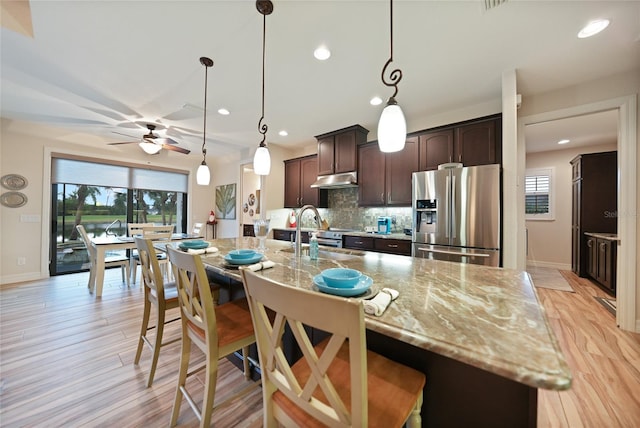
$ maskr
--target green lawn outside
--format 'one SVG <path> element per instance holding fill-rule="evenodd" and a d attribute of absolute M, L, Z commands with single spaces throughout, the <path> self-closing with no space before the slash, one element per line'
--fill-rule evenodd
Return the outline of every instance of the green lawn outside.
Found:
<path fill-rule="evenodd" d="M 83 224 L 92 223 L 109 223 L 119 218 L 123 223 L 126 223 L 126 219 L 123 215 L 122 217 L 110 215 L 83 215 L 81 221 Z M 60 224 L 63 220 L 67 224 L 73 224 L 75 221 L 75 216 L 58 216 L 57 220 Z M 162 223 L 162 215 L 147 215 L 148 222 L 155 223 Z"/>

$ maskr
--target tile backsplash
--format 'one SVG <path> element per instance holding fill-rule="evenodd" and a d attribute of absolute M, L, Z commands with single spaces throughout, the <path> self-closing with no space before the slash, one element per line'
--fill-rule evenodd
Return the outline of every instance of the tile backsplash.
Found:
<path fill-rule="evenodd" d="M 336 228 L 342 228 L 363 231 L 366 226 L 373 226 L 377 228 L 377 220 L 378 216 L 388 216 L 395 217 L 396 221 L 392 229 L 392 233 L 402 233 L 404 228 L 411 228 L 411 207 L 358 207 L 358 187 L 353 188 L 335 189 L 328 190 L 328 208 L 319 208 L 318 210 L 323 219 L 326 219 L 331 227 Z M 304 213 L 302 221 L 302 227 L 306 227 L 313 228 L 317 227 L 312 214 L 308 211 Z"/>

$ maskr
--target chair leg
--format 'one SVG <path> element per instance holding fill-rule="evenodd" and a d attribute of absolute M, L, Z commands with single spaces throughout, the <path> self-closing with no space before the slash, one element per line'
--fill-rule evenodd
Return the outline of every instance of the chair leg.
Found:
<path fill-rule="evenodd" d="M 419 428 L 422 426 L 421 417 L 421 409 L 423 401 L 423 396 L 422 391 L 416 403 L 416 404 L 409 417 L 406 424 L 408 428 Z"/>
<path fill-rule="evenodd" d="M 130 264 L 128 263 L 127 262 L 125 266 L 126 268 L 126 279 L 127 287 L 130 287 Z"/>
<path fill-rule="evenodd" d="M 183 333 L 181 349 L 180 366 L 178 378 L 178 383 L 175 396 L 170 424 L 170 427 L 175 427 L 180 413 L 180 409 L 183 398 L 183 388 L 185 387 L 188 370 L 191 347 L 191 339 L 185 334 Z"/>
<path fill-rule="evenodd" d="M 95 289 L 95 282 L 96 270 L 94 266 L 95 265 L 91 265 L 90 270 L 88 285 L 88 287 L 91 293 L 93 293 Z"/>
<path fill-rule="evenodd" d="M 152 352 L 153 352 L 148 380 L 147 387 L 151 387 L 153 382 L 154 376 L 156 369 L 160 351 L 162 344 L 163 333 L 165 320 L 165 309 L 158 307 L 156 331 L 156 336 L 155 341 Z"/>
<path fill-rule="evenodd" d="M 150 312 L 151 302 L 149 302 L 148 298 L 145 294 L 145 300 L 144 305 L 142 322 L 136 354 L 134 360 L 134 364 L 138 366 L 144 344 L 145 343 L 143 338 L 146 337 L 147 330 L 150 316 Z"/>
<path fill-rule="evenodd" d="M 218 360 L 211 360 L 207 355 L 207 362 L 204 392 L 204 396 L 201 415 L 200 427 L 202 428 L 210 426 L 210 422 L 213 410 L 218 370 Z"/>
<path fill-rule="evenodd" d="M 243 361 L 243 367 L 244 375 L 246 380 L 250 380 L 250 366 L 248 357 L 249 353 L 249 347 L 243 347 L 242 349 Z"/>

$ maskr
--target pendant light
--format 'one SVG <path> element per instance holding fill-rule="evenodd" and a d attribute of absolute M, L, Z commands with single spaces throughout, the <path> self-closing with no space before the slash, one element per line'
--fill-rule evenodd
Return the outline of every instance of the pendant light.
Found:
<path fill-rule="evenodd" d="M 210 181 L 210 171 L 206 163 L 206 150 L 205 146 L 206 140 L 206 128 L 207 106 L 207 86 L 208 68 L 213 66 L 213 61 L 209 58 L 205 57 L 201 57 L 200 62 L 205 68 L 205 81 L 204 104 L 204 114 L 203 137 L 202 149 L 203 159 L 200 165 L 197 170 L 196 177 L 196 181 L 198 185 L 209 185 Z"/>
<path fill-rule="evenodd" d="M 269 175 L 271 164 L 270 154 L 265 142 L 268 129 L 267 124 L 263 124 L 264 117 L 265 81 L 265 50 L 266 28 L 266 15 L 273 13 L 273 3 L 269 0 L 258 0 L 256 3 L 256 7 L 259 13 L 263 15 L 263 32 L 262 55 L 262 106 L 261 117 L 258 123 L 258 130 L 262 135 L 262 139 L 255 153 L 253 163 L 254 172 L 255 174 L 264 176 Z"/>
<path fill-rule="evenodd" d="M 389 75 L 389 82 L 385 78 L 385 73 L 387 68 L 393 60 L 393 0 L 390 0 L 390 56 L 382 70 L 381 76 L 383 83 L 387 86 L 395 88 L 394 94 L 390 97 L 379 119 L 377 135 L 379 147 L 382 152 L 395 152 L 403 150 L 406 138 L 406 122 L 402 110 L 395 100 L 398 90 L 397 86 L 402 77 L 402 71 L 398 69 L 393 70 Z"/>

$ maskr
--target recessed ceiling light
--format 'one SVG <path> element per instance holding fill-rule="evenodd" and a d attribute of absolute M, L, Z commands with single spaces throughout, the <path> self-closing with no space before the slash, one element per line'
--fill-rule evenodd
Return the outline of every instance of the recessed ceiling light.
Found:
<path fill-rule="evenodd" d="M 330 50 L 325 46 L 323 45 L 319 47 L 314 51 L 314 57 L 319 60 L 324 60 L 328 59 L 331 55 L 331 54 Z"/>
<path fill-rule="evenodd" d="M 578 38 L 585 38 L 590 37 L 604 30 L 608 26 L 610 21 L 606 19 L 599 19 L 590 22 L 583 28 L 582 28 L 578 34 Z"/>
<path fill-rule="evenodd" d="M 288 132 L 285 130 L 281 130 L 280 132 L 279 130 L 279 135 L 282 136 L 288 136 Z"/>
<path fill-rule="evenodd" d="M 382 103 L 382 99 L 380 97 L 376 96 L 370 100 L 370 104 L 374 106 L 380 105 Z"/>
<path fill-rule="evenodd" d="M 224 108 L 220 108 L 219 110 L 218 108 L 218 113 L 222 115 L 228 115 L 230 114 L 229 110 L 228 110 Z"/>
<path fill-rule="evenodd" d="M 571 141 L 568 139 L 563 139 L 559 141 L 558 140 L 557 144 L 561 145 L 569 143 Z"/>

